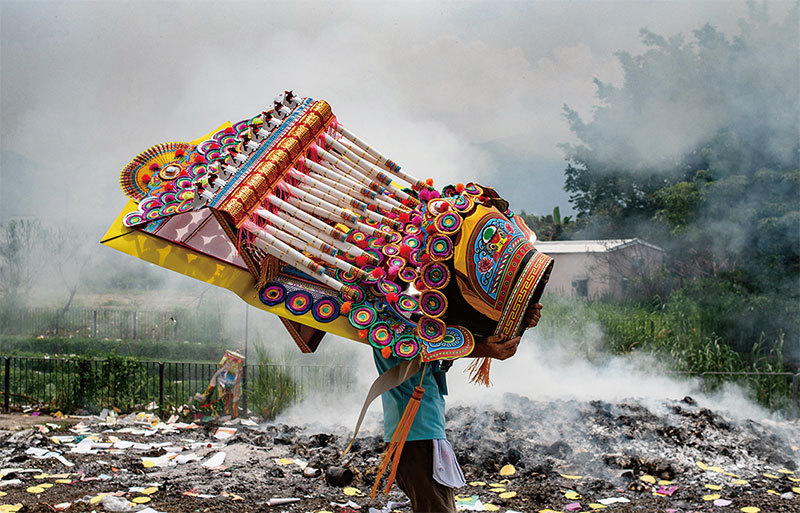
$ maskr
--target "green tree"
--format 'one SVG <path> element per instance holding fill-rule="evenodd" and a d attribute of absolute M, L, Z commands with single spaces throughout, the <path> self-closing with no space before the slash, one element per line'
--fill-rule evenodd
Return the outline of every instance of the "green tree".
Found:
<path fill-rule="evenodd" d="M 749 19 L 740 21 L 740 33 L 731 38 L 709 25 L 700 26 L 688 39 L 680 35 L 665 37 L 643 29 L 640 36 L 647 50 L 637 56 L 623 51 L 617 54 L 625 76 L 620 87 L 596 80 L 598 103 L 589 121 L 565 105 L 565 116 L 578 142 L 564 146 L 568 161 L 565 187 L 584 227 L 581 235 L 592 238 L 640 237 L 666 248 L 670 272 L 682 282 L 684 298 L 692 299 L 715 318 L 728 320 L 717 328 L 731 337 L 759 337 L 762 333 L 776 340 L 787 333 L 786 346 L 800 357 L 798 305 L 800 301 L 800 130 L 800 69 L 797 3 L 781 21 L 771 22 L 766 5 L 750 3 Z"/>

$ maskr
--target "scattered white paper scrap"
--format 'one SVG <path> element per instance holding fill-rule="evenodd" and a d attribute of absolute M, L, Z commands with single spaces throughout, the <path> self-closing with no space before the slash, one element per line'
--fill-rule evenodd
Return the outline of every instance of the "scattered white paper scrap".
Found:
<path fill-rule="evenodd" d="M 630 500 L 624 497 L 614 497 L 610 498 L 602 499 L 598 500 L 599 503 L 607 506 L 612 504 L 619 503 L 626 503 L 630 502 Z"/>
<path fill-rule="evenodd" d="M 361 506 L 351 500 L 350 500 L 346 503 L 341 503 L 331 502 L 331 506 L 342 508 L 348 508 L 357 509 L 355 510 L 361 509 Z"/>
<path fill-rule="evenodd" d="M 209 468 L 218 467 L 223 465 L 226 456 L 226 452 L 218 452 L 212 456 L 204 462 L 203 461 L 202 466 Z"/>

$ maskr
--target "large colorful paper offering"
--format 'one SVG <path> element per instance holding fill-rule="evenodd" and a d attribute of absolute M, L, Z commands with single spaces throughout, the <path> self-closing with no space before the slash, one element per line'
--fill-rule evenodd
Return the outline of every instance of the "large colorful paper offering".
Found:
<path fill-rule="evenodd" d="M 158 144 L 144 151 L 123 169 L 120 182 L 130 201 L 101 242 L 112 247 L 167 268 L 234 291 L 247 303 L 279 316 L 302 351 L 314 352 L 326 331 L 377 347 L 383 355 L 427 361 L 465 357 L 473 350 L 476 338 L 494 334 L 509 337 L 522 333 L 525 310 L 541 296 L 554 261 L 534 248 L 535 235 L 493 189 L 473 183 L 449 185 L 438 191 L 431 180 L 420 180 L 343 127 L 325 101 L 297 97 L 287 91 L 272 107 L 248 119 L 223 126 L 197 141 Z"/>

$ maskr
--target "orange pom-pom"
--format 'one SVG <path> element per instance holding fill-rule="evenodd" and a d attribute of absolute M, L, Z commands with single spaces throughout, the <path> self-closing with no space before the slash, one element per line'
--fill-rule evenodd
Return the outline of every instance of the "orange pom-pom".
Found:
<path fill-rule="evenodd" d="M 455 187 L 456 190 L 459 194 L 463 192 L 465 188 L 465 185 L 462 183 L 457 183 Z"/>
<path fill-rule="evenodd" d="M 360 338 L 364 339 L 366 338 L 368 334 L 367 330 L 363 329 L 359 330 L 358 331 L 358 335 Z"/>
<path fill-rule="evenodd" d="M 429 186 L 433 186 L 434 184 L 434 180 L 431 178 L 427 178 L 425 181 L 425 183 Z"/>
<path fill-rule="evenodd" d="M 342 304 L 340 308 L 340 312 L 344 314 L 348 314 L 351 310 L 353 304 L 349 301 L 347 301 L 343 303 Z"/>
<path fill-rule="evenodd" d="M 384 358 L 387 359 L 392 356 L 392 352 L 390 347 L 388 346 L 381 348 L 381 353 Z"/>

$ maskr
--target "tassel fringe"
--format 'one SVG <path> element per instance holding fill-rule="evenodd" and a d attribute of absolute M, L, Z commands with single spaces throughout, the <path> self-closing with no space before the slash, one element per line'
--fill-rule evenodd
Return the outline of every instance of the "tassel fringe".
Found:
<path fill-rule="evenodd" d="M 480 359 L 475 359 L 468 367 L 466 371 L 470 373 L 471 381 L 472 383 L 481 384 L 487 387 L 491 386 L 490 376 L 491 358 L 487 357 Z"/>
<path fill-rule="evenodd" d="M 403 448 L 417 412 L 419 408 L 421 399 L 424 394 L 424 389 L 418 385 L 415 389 L 401 418 L 390 442 L 384 454 L 378 469 L 378 473 L 371 494 L 371 499 L 373 501 L 380 483 L 380 480 L 387 468 L 389 462 L 392 462 L 392 469 L 389 475 L 386 486 L 384 490 L 384 494 L 388 495 L 395 478 Z"/>

